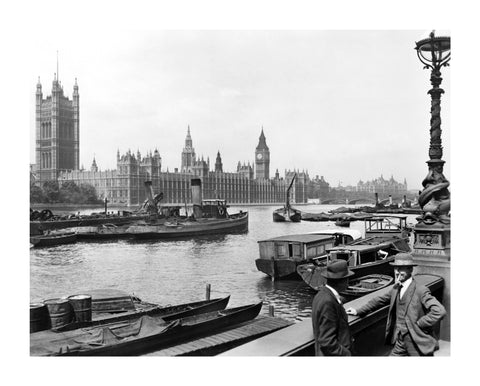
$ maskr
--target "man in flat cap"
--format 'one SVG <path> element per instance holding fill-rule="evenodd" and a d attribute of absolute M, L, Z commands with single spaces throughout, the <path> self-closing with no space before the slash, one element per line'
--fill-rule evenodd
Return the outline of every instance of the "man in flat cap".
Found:
<path fill-rule="evenodd" d="M 432 356 L 439 343 L 433 335 L 433 328 L 446 314 L 445 309 L 430 292 L 425 286 L 416 283 L 412 275 L 414 264 L 412 255 L 407 253 L 400 253 L 395 256 L 395 261 L 389 264 L 394 266 L 396 282 L 390 292 L 372 299 L 366 304 L 357 310 L 353 308 L 347 309 L 347 314 L 363 316 L 384 306 L 389 305 L 389 310 L 385 335 L 385 343 L 394 345 L 390 356 Z"/>
<path fill-rule="evenodd" d="M 315 341 L 315 352 L 317 356 L 351 356 L 351 345 L 352 345 L 348 322 L 348 317 L 343 306 L 339 293 L 347 288 L 348 284 L 348 277 L 352 276 L 354 273 L 348 269 L 347 261 L 342 260 L 335 260 L 328 264 L 326 269 L 320 274 L 326 278 L 326 284 L 320 288 L 312 303 L 312 322 Z"/>

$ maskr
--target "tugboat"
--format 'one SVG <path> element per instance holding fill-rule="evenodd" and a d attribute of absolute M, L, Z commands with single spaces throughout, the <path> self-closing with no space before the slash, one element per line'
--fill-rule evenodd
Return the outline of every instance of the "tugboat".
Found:
<path fill-rule="evenodd" d="M 165 221 L 161 223 L 145 224 L 138 224 L 130 226 L 126 231 L 135 239 L 166 239 L 187 238 L 204 235 L 222 234 L 229 233 L 238 233 L 248 231 L 248 212 L 239 211 L 239 213 L 229 214 L 227 210 L 228 206 L 225 199 L 202 199 L 201 184 L 201 180 L 197 178 L 191 180 L 192 197 L 193 205 L 193 214 L 186 218 L 181 218 Z"/>
<path fill-rule="evenodd" d="M 131 224 L 137 221 L 144 220 L 149 221 L 167 217 L 162 213 L 166 210 L 157 206 L 164 196 L 161 192 L 153 197 L 152 181 L 145 181 L 145 186 L 147 198 L 140 208 L 134 212 L 125 210 L 110 214 L 107 210 L 107 200 L 105 200 L 105 208 L 104 212 L 94 213 L 87 215 L 72 214 L 63 216 L 54 215 L 48 208 L 41 211 L 30 210 L 30 236 L 42 235 L 47 231 L 70 228 L 90 226 L 99 226 L 105 224 L 123 225 L 127 224 Z"/>
<path fill-rule="evenodd" d="M 302 218 L 301 211 L 294 208 L 290 206 L 290 191 L 293 185 L 294 181 L 296 177 L 296 173 L 295 173 L 289 186 L 286 193 L 286 205 L 282 208 L 276 209 L 273 213 L 273 222 L 283 222 L 287 221 L 294 222 L 300 222 Z"/>

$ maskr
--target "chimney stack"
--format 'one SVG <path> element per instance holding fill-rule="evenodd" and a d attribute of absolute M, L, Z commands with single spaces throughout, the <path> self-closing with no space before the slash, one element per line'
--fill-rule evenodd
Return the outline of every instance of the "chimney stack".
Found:
<path fill-rule="evenodd" d="M 195 178 L 191 180 L 192 202 L 193 206 L 193 212 L 195 219 L 198 219 L 202 218 L 202 198 L 201 183 L 201 179 L 199 178 Z"/>

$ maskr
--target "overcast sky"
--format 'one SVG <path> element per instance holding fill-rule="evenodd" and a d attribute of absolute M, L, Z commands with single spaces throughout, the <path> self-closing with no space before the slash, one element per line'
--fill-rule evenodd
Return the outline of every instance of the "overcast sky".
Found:
<path fill-rule="evenodd" d="M 130 32 L 111 29 L 109 33 L 89 33 L 84 30 L 78 35 L 66 32 L 59 37 L 38 35 L 31 51 L 30 70 L 31 88 L 30 162 L 35 162 L 35 86 L 40 75 L 44 96 L 50 95 L 56 64 L 56 52 L 59 51 L 59 77 L 67 96 L 71 98 L 74 80 L 78 79 L 80 99 L 80 163 L 89 170 L 94 155 L 101 170 L 115 169 L 117 148 L 122 154 L 128 150 L 146 152 L 158 148 L 162 158 L 163 170 L 180 167 L 182 150 L 189 124 L 196 154 L 210 159 L 212 170 L 218 149 L 222 155 L 224 171 L 235 171 L 238 161 L 252 163 L 262 125 L 271 154 L 270 175 L 278 169 L 283 177 L 284 169 L 308 170 L 310 177 L 323 176 L 332 186 L 349 185 L 383 176 L 401 181 L 406 177 L 409 189 L 419 189 L 427 171 L 430 114 L 429 71 L 423 70 L 414 50 L 415 42 L 426 36 L 427 31 L 402 30 L 386 31 L 142 31 Z M 444 149 L 445 175 L 449 179 L 450 153 L 450 68 L 442 70 L 444 94 L 442 98 L 442 137 Z"/>

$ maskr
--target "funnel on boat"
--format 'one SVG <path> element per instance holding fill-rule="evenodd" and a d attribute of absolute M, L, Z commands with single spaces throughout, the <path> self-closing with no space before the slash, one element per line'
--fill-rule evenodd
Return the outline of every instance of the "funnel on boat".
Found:
<path fill-rule="evenodd" d="M 196 219 L 202 218 L 202 200 L 201 179 L 199 178 L 195 178 L 191 180 L 192 202 L 193 206 L 193 212 L 195 219 Z"/>

